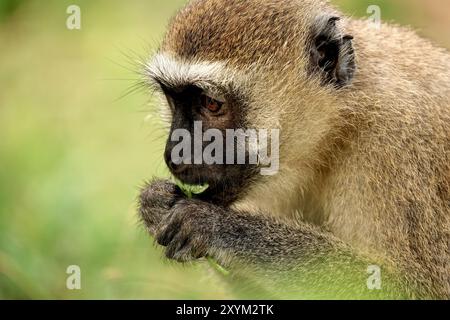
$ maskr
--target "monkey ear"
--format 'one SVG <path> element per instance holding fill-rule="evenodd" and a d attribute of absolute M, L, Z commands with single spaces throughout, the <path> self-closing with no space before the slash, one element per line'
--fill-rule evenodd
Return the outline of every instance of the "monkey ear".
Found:
<path fill-rule="evenodd" d="M 356 69 L 355 56 L 352 42 L 353 38 L 351 35 L 343 35 L 337 26 L 337 22 L 341 18 L 334 16 L 326 16 L 318 19 L 312 31 L 312 37 L 309 38 L 310 58 L 310 71 L 313 73 L 318 73 L 326 84 L 333 84 L 335 87 L 340 88 L 351 83 Z"/>

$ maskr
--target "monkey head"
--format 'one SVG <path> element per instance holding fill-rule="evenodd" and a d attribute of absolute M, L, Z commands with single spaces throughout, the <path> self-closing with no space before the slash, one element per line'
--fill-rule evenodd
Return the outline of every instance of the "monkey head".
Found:
<path fill-rule="evenodd" d="M 227 141 L 228 130 L 238 130 L 246 136 L 250 130 L 267 130 L 269 136 L 273 138 L 273 130 L 280 130 L 279 155 L 271 154 L 272 158 L 287 164 L 291 161 L 301 162 L 306 160 L 335 124 L 339 111 L 333 107 L 337 92 L 350 83 L 356 69 L 351 37 L 344 34 L 333 11 L 324 1 L 301 0 L 193 0 L 175 16 L 157 53 L 146 66 L 146 75 L 157 88 L 163 98 L 163 112 L 169 115 L 171 125 L 165 152 L 165 160 L 171 172 L 181 181 L 192 184 L 209 184 L 209 188 L 205 195 L 218 202 L 229 203 L 239 198 L 250 185 L 276 178 L 261 175 L 262 159 L 251 162 L 253 146 L 245 139 L 238 143 L 229 143 L 239 139 L 239 134 Z M 201 159 L 211 142 L 216 142 L 211 154 L 215 161 Z M 287 177 L 289 173 L 280 166 L 280 171 L 273 175 L 279 178 Z M 238 148 L 246 145 L 244 154 L 239 162 Z M 186 138 L 183 149 L 179 145 L 184 135 L 190 135 L 191 139 Z M 266 146 L 271 146 L 274 141 L 270 139 Z M 174 154 L 180 156 L 174 160 Z"/>

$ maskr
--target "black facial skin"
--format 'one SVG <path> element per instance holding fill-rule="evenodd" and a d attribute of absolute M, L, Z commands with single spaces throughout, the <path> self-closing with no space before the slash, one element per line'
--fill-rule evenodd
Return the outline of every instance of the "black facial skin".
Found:
<path fill-rule="evenodd" d="M 226 165 L 225 129 L 246 129 L 245 118 L 245 100 L 236 94 L 224 94 L 226 102 L 220 103 L 220 109 L 211 111 L 205 107 L 205 95 L 200 88 L 193 86 L 186 86 L 179 88 L 162 87 L 172 109 L 172 123 L 164 154 L 165 161 L 172 174 L 184 183 L 193 184 L 209 184 L 209 188 L 199 197 L 210 202 L 226 205 L 237 200 L 252 180 L 256 179 L 258 171 L 257 165 L 248 165 L 248 154 L 246 158 L 246 164 L 240 164 Z M 177 165 L 173 163 L 171 157 L 172 150 L 180 141 L 172 142 L 170 138 L 175 129 L 187 129 L 194 138 L 194 121 L 201 121 L 203 132 L 209 129 L 218 129 L 222 131 L 224 144 L 223 148 L 224 152 L 223 164 L 193 164 L 194 154 L 194 139 L 192 139 L 191 153 L 192 164 L 183 164 Z M 203 142 L 202 152 L 207 145 L 212 142 Z M 236 144 L 234 144 L 234 151 L 236 156 Z"/>

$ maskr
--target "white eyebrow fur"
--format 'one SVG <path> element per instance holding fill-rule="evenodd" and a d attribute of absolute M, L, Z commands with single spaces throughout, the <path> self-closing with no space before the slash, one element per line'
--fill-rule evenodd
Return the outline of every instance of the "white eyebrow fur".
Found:
<path fill-rule="evenodd" d="M 170 87 L 178 87 L 186 85 L 195 85 L 206 91 L 216 92 L 218 86 L 226 86 L 228 82 L 227 80 L 229 73 L 223 63 L 215 62 L 207 62 L 189 61 L 176 59 L 167 54 L 156 54 L 146 66 L 146 74 L 149 79 Z"/>

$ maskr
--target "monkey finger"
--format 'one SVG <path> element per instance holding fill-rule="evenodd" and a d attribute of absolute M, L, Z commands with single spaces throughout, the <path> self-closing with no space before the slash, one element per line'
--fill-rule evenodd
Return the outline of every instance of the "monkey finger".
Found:
<path fill-rule="evenodd" d="M 184 259 L 182 259 L 182 254 L 181 254 L 184 249 L 188 247 L 189 242 L 189 238 L 186 234 L 182 233 L 178 233 L 173 239 L 167 246 L 166 251 L 166 257 L 170 259 L 173 259 L 179 261 L 184 261 Z"/>
<path fill-rule="evenodd" d="M 156 207 L 163 208 L 168 210 L 182 197 L 182 193 L 180 189 L 173 183 L 167 180 L 155 180 L 148 182 L 141 192 L 139 199 L 139 203 L 141 208 Z"/>
<path fill-rule="evenodd" d="M 186 262 L 199 259 L 206 256 L 207 252 L 207 248 L 203 241 L 197 238 L 190 237 L 184 241 L 179 244 L 172 257 L 175 260 L 179 262 Z"/>
<path fill-rule="evenodd" d="M 168 246 L 172 241 L 176 234 L 180 231 L 181 225 L 182 224 L 181 220 L 175 219 L 176 220 L 170 222 L 166 225 L 162 227 L 158 233 L 157 232 L 156 239 L 157 243 L 163 246 Z"/>
<path fill-rule="evenodd" d="M 145 224 L 145 226 L 150 234 L 154 237 L 157 233 L 159 228 L 158 227 L 163 219 L 163 217 L 167 215 L 167 210 L 163 209 L 153 208 L 140 208 L 139 212 L 141 221 Z"/>

